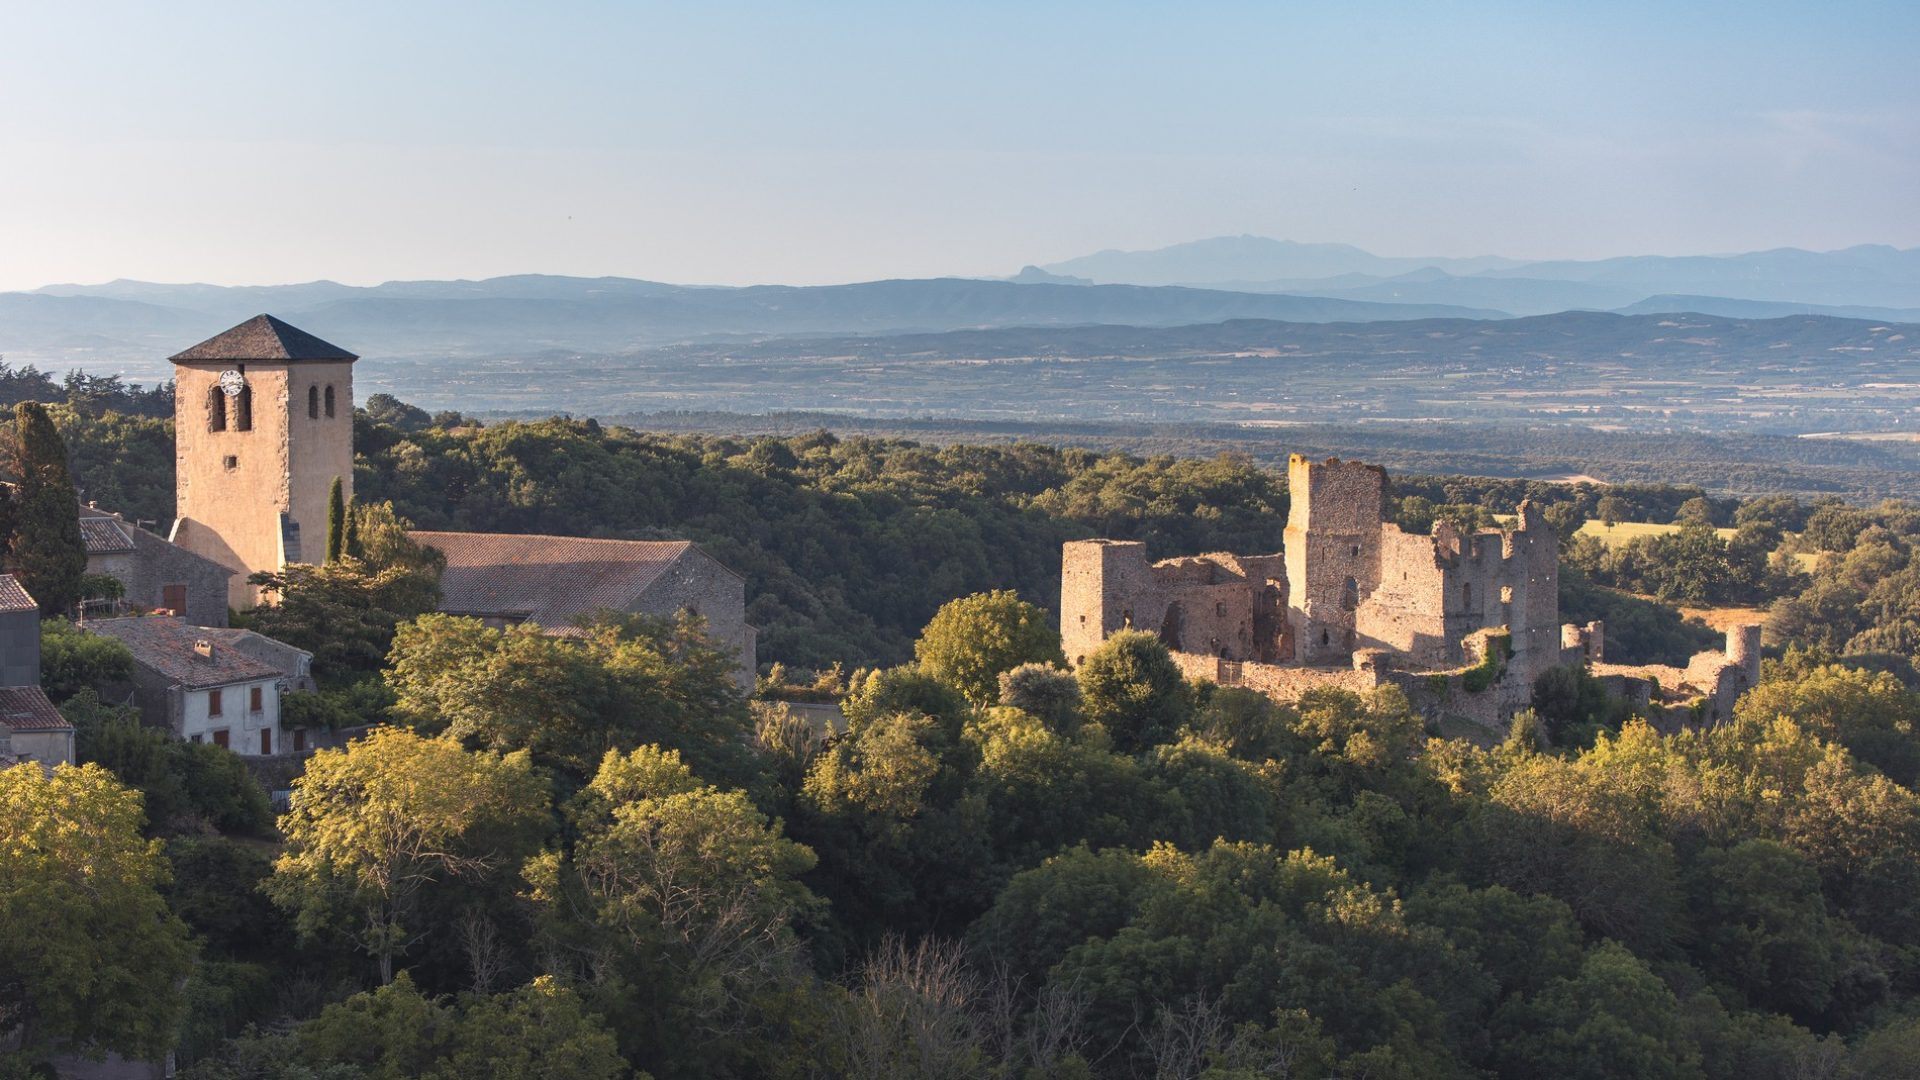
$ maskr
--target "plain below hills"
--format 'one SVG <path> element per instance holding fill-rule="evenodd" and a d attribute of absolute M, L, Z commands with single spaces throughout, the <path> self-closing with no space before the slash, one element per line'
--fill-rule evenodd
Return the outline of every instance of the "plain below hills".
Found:
<path fill-rule="evenodd" d="M 1527 319 L 1314 324 L 1248 320 L 1180 327 L 1023 328 L 677 345 L 608 355 L 555 351 L 494 357 L 362 361 L 357 379 L 363 394 L 382 389 L 428 409 L 598 416 L 678 410 L 766 413 L 815 410 L 869 417 L 924 417 L 1051 424 L 1060 422 L 1233 423 L 1245 430 L 1319 423 L 1380 426 L 1465 422 L 1635 434 L 1673 432 L 1795 434 L 1916 430 L 1920 403 L 1920 326 L 1807 316 L 1762 320 L 1573 312 Z"/>

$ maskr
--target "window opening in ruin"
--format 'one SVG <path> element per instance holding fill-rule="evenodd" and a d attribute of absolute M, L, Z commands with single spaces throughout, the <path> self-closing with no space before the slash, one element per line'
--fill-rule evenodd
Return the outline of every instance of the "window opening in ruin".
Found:
<path fill-rule="evenodd" d="M 1471 608 L 1473 602 L 1472 597 L 1472 588 L 1471 583 L 1463 583 L 1462 588 L 1462 602 L 1464 606 Z"/>
<path fill-rule="evenodd" d="M 335 388 L 331 385 L 325 386 L 324 397 L 324 404 L 326 418 L 334 418 L 335 414 Z"/>
<path fill-rule="evenodd" d="M 1503 604 L 1511 604 L 1513 601 L 1513 588 L 1510 586 L 1502 586 L 1500 594 L 1500 602 Z"/>
<path fill-rule="evenodd" d="M 1087 621 L 1087 617 L 1084 613 L 1079 616 L 1079 623 L 1084 626 Z"/>
<path fill-rule="evenodd" d="M 1160 629 L 1160 636 L 1163 642 L 1169 649 L 1178 650 L 1182 649 L 1182 634 L 1183 612 L 1181 605 L 1177 602 L 1169 604 Z"/>
<path fill-rule="evenodd" d="M 221 432 L 227 429 L 226 396 L 217 383 L 208 389 L 208 431 L 213 432 Z"/>
<path fill-rule="evenodd" d="M 1350 576 L 1343 583 L 1340 603 L 1343 611 L 1353 611 L 1357 609 L 1358 599 L 1357 580 Z"/>
<path fill-rule="evenodd" d="M 1330 634 L 1328 630 L 1323 629 L 1321 636 L 1321 645 L 1326 646 L 1330 645 Z"/>
<path fill-rule="evenodd" d="M 1351 545 L 1351 555 L 1357 557 L 1360 555 L 1361 547 L 1358 543 Z"/>
<path fill-rule="evenodd" d="M 237 456 L 233 455 L 226 455 L 223 460 L 223 465 L 226 470 L 231 471 L 237 469 L 238 461 Z"/>
<path fill-rule="evenodd" d="M 1225 617 L 1226 613 L 1226 606 L 1224 602 L 1216 602 L 1216 617 Z"/>
<path fill-rule="evenodd" d="M 310 419 L 318 419 L 320 415 L 319 388 L 315 386 L 310 386 L 308 391 L 307 412 Z"/>
<path fill-rule="evenodd" d="M 1133 617 L 1131 609 L 1123 609 L 1122 618 L 1123 628 L 1131 629 L 1133 625 Z"/>

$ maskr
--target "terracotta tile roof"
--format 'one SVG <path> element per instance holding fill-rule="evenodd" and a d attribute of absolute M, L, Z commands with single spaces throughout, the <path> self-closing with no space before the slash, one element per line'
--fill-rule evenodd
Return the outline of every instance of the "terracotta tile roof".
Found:
<path fill-rule="evenodd" d="M 15 577 L 9 574 L 0 574 L 0 612 L 13 612 L 38 609 L 37 601 L 28 593 Z"/>
<path fill-rule="evenodd" d="M 278 668 L 249 657 L 201 627 L 193 626 L 174 616 L 144 616 L 87 621 L 83 627 L 89 631 L 121 640 L 132 652 L 135 662 L 188 689 L 215 687 L 242 682 L 277 679 L 283 674 Z M 194 648 L 197 640 L 213 640 L 212 658 L 199 655 Z"/>
<path fill-rule="evenodd" d="M 694 546 L 689 541 L 643 541 L 575 538 L 522 534 L 496 534 L 422 531 L 410 534 L 414 540 L 442 551 L 448 560 L 441 581 L 441 612 L 527 620 L 549 629 L 565 629 L 577 616 L 603 609 L 624 610 Z"/>
<path fill-rule="evenodd" d="M 61 716 L 39 686 L 0 687 L 0 725 L 22 733 L 72 730 L 72 725 Z"/>
<path fill-rule="evenodd" d="M 269 315 L 261 314 L 171 357 L 172 361 L 260 361 L 357 360 L 355 355 Z"/>
<path fill-rule="evenodd" d="M 135 550 L 132 539 L 117 521 L 109 517 L 81 516 L 80 527 L 87 554 L 94 555 L 129 553 Z"/>

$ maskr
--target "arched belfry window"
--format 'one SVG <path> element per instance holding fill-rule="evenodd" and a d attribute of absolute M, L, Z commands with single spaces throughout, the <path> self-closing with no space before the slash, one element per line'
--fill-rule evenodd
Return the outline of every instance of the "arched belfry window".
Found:
<path fill-rule="evenodd" d="M 326 418 L 331 418 L 335 417 L 336 411 L 335 388 L 331 385 L 327 385 L 324 392 L 325 412 Z"/>
<path fill-rule="evenodd" d="M 234 429 L 238 431 L 251 431 L 251 389 L 250 385 L 243 384 L 238 394 L 233 397 L 233 404 L 235 413 L 234 424 Z"/>
<path fill-rule="evenodd" d="M 209 387 L 207 397 L 207 427 L 210 432 L 221 432 L 227 430 L 227 396 L 217 383 Z"/>
<path fill-rule="evenodd" d="M 320 415 L 320 392 L 318 386 L 310 386 L 307 397 L 307 411 L 310 419 L 318 419 Z"/>

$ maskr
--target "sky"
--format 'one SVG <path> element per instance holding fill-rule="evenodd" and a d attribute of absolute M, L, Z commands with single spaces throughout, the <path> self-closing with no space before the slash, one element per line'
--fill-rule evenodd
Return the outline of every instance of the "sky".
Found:
<path fill-rule="evenodd" d="M 1569 258 L 1920 243 L 1920 3 L 1641 3 L 1106 2 L 523 3 L 0 1 L 0 290 L 124 278 L 240 284 L 476 277 L 515 273 L 608 274 L 686 283 L 820 283 L 947 274 L 997 275 L 1106 248 L 1141 249 L 1229 233 L 1358 245 L 1380 254 Z"/>

